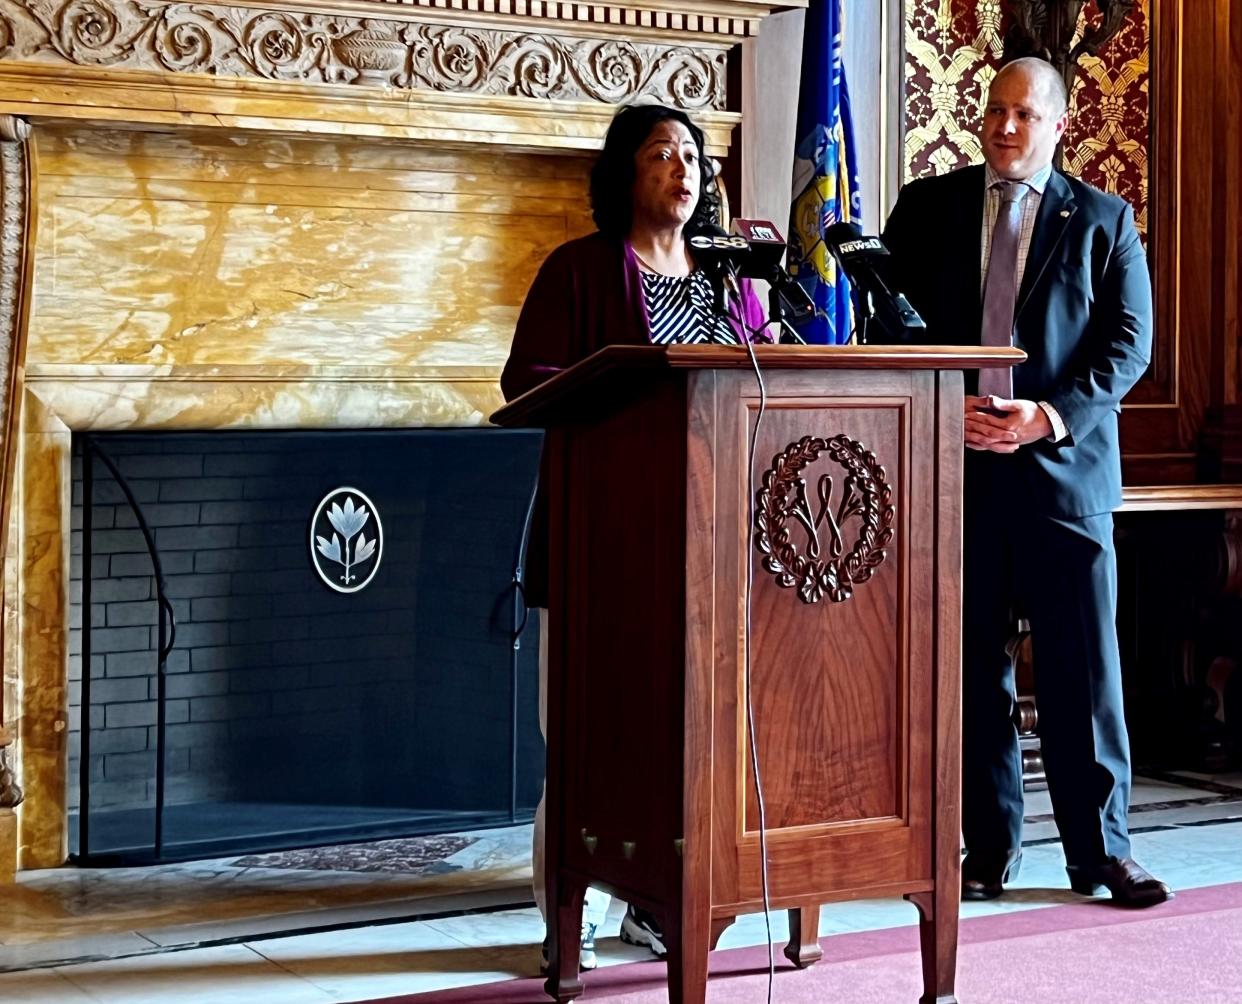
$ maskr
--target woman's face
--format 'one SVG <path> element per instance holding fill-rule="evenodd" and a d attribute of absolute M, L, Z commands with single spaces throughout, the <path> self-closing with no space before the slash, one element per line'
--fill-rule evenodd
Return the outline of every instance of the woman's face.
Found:
<path fill-rule="evenodd" d="M 698 149 L 687 127 L 677 120 L 663 120 L 655 126 L 635 155 L 635 176 L 632 193 L 633 205 L 633 224 L 635 229 L 662 230 L 684 226 L 692 216 L 699 200 L 701 174 Z"/>

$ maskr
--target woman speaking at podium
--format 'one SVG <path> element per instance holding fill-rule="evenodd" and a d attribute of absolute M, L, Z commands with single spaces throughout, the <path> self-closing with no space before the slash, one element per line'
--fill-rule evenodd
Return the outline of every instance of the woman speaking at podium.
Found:
<path fill-rule="evenodd" d="M 597 232 L 562 244 L 542 264 L 520 312 L 509 357 L 500 380 L 508 401 L 609 344 L 736 343 L 763 340 L 764 310 L 745 279 L 727 303 L 727 316 L 718 310 L 712 279 L 693 255 L 686 233 L 720 226 L 720 201 L 710 160 L 704 155 L 705 136 L 684 112 L 656 104 L 625 106 L 615 115 L 590 176 L 590 201 Z M 526 595 L 529 606 L 538 607 L 541 639 L 547 639 L 546 594 L 547 513 L 542 502 L 536 506 L 527 565 Z M 620 928 L 623 941 L 648 946 L 658 957 L 666 954 L 659 926 L 651 913 L 629 906 Z M 609 906 L 609 896 L 592 888 L 585 897 L 580 955 L 581 969 L 595 968 L 594 935 Z M 543 854 L 545 807 L 542 798 L 535 819 L 533 853 L 535 899 L 546 922 Z M 540 643 L 540 728 L 546 736 L 546 644 Z"/>

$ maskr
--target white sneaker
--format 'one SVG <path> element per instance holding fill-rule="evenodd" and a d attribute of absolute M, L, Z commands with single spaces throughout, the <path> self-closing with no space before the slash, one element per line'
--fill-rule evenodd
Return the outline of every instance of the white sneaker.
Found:
<path fill-rule="evenodd" d="M 598 964 L 596 953 L 595 937 L 596 925 L 584 921 L 582 925 L 580 944 L 579 967 L 580 971 L 587 971 L 596 969 Z M 541 947 L 540 971 L 544 976 L 548 973 L 550 962 L 549 940 L 545 937 Z"/>
<path fill-rule="evenodd" d="M 664 959 L 668 953 L 664 944 L 662 931 L 657 920 L 653 914 L 629 904 L 620 929 L 621 940 L 628 944 L 648 947 L 657 958 Z"/>
<path fill-rule="evenodd" d="M 583 921 L 580 943 L 580 970 L 589 971 L 597 968 L 597 962 L 595 941 L 596 925 Z"/>

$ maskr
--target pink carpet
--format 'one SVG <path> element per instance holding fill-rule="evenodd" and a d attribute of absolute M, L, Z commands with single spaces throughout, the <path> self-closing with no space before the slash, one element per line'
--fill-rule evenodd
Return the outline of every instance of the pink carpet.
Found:
<path fill-rule="evenodd" d="M 957 994 L 962 1004 L 1239 1004 L 1242 1000 L 1242 882 L 1180 892 L 1172 902 L 1142 912 L 1109 907 L 1106 900 L 967 919 L 960 927 Z M 792 969 L 779 953 L 773 1000 L 782 1004 L 816 1004 L 833 999 L 858 1004 L 914 1004 L 922 991 L 916 928 L 902 927 L 822 938 L 824 960 L 804 972 Z M 652 961 L 607 967 L 584 975 L 584 1004 L 659 1004 L 667 1001 L 663 964 Z M 709 1004 L 740 1004 L 766 1000 L 767 968 L 765 946 L 713 952 L 708 997 Z M 544 1004 L 549 1001 L 539 979 L 518 979 L 477 986 L 395 997 L 368 1004 Z"/>

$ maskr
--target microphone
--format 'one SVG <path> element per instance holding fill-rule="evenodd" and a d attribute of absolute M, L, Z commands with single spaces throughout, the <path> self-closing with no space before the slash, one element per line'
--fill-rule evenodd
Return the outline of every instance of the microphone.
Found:
<path fill-rule="evenodd" d="M 782 333 L 792 335 L 792 340 L 800 344 L 807 344 L 796 329 L 815 318 L 820 314 L 806 289 L 792 277 L 782 265 L 786 244 L 777 227 L 771 221 L 761 220 L 735 219 L 733 225 L 734 232 L 745 238 L 748 244 L 750 255 L 742 275 L 767 281 L 770 287 L 769 302 L 770 320 L 778 322 Z"/>
<path fill-rule="evenodd" d="M 769 323 L 776 322 L 782 333 L 798 344 L 807 344 L 794 327 L 815 318 L 817 311 L 814 303 L 803 287 L 790 276 L 780 263 L 785 251 L 785 242 L 776 226 L 769 221 L 736 219 L 733 224 L 734 234 L 729 234 L 717 226 L 704 226 L 688 237 L 695 258 L 713 274 L 717 292 L 717 309 L 723 312 L 725 288 L 739 305 L 742 301 L 737 279 L 742 277 L 765 280 L 769 285 Z"/>
<path fill-rule="evenodd" d="M 757 220 L 735 219 L 732 228 L 734 233 L 746 240 L 750 253 L 747 265 L 748 271 L 744 273 L 747 277 L 772 281 L 772 276 L 777 272 L 784 272 L 781 262 L 786 249 L 785 241 L 774 224 L 769 221 Z"/>
<path fill-rule="evenodd" d="M 741 292 L 737 280 L 742 263 L 749 257 L 749 246 L 743 237 L 730 235 L 721 227 L 714 225 L 704 225 L 688 237 L 693 256 L 709 273 L 715 293 L 714 310 L 720 314 L 727 314 L 725 298 L 726 291 L 740 305 L 742 301 Z"/>
<path fill-rule="evenodd" d="M 827 228 L 824 234 L 825 244 L 858 292 L 860 343 L 870 342 L 869 331 L 870 321 L 879 324 L 886 341 L 892 343 L 908 343 L 926 336 L 926 324 L 902 293 L 891 291 L 881 275 L 887 268 L 889 253 L 880 238 L 863 236 L 855 223 L 841 222 Z"/>

